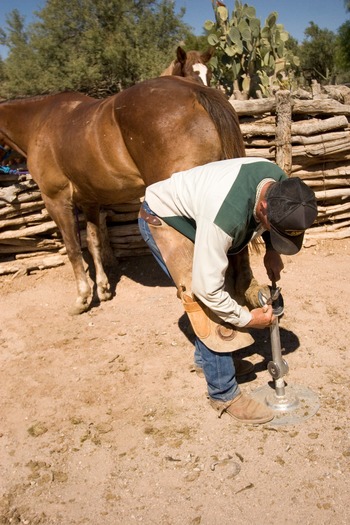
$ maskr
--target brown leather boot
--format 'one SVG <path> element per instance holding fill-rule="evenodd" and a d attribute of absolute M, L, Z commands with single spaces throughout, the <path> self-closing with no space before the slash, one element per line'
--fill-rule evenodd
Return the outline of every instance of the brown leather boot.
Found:
<path fill-rule="evenodd" d="M 236 377 L 241 377 L 250 374 L 254 369 L 254 365 L 250 362 L 246 360 L 234 360 L 234 364 L 236 372 Z M 204 373 L 202 368 L 194 364 L 193 369 L 199 377 L 204 377 Z"/>
<path fill-rule="evenodd" d="M 274 418 L 274 414 L 269 408 L 246 395 L 241 393 L 232 400 L 226 402 L 210 399 L 210 404 L 215 410 L 219 412 L 218 418 L 225 412 L 237 421 L 246 424 L 261 424 L 270 421 Z"/>

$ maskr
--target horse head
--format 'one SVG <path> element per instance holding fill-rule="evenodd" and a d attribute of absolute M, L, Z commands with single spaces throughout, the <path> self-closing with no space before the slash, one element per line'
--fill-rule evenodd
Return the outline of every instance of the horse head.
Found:
<path fill-rule="evenodd" d="M 186 52 L 181 46 L 178 46 L 176 54 L 176 58 L 168 68 L 163 72 L 161 76 L 168 75 L 173 75 L 195 80 L 200 82 L 209 87 L 212 74 L 211 70 L 207 65 L 214 53 L 214 49 L 210 48 L 206 51 L 202 53 L 194 50 Z"/>

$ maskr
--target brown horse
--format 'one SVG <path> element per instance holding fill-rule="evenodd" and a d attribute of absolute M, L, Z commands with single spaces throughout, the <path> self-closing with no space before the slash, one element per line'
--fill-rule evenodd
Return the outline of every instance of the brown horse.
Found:
<path fill-rule="evenodd" d="M 147 185 L 169 177 L 172 173 L 216 160 L 244 156 L 244 146 L 236 113 L 224 96 L 218 91 L 178 77 L 172 76 L 145 81 L 107 99 L 99 100 L 77 93 L 67 93 L 0 102 L 0 138 L 27 157 L 28 170 L 40 188 L 47 210 L 60 229 L 76 279 L 78 294 L 73 313 L 81 313 L 88 309 L 91 298 L 91 289 L 85 273 L 74 213 L 76 205 L 86 216 L 88 247 L 95 265 L 97 291 L 100 301 L 111 298 L 109 282 L 102 265 L 101 248 L 101 234 L 99 228 L 99 206 L 126 202 L 142 196 Z"/>
<path fill-rule="evenodd" d="M 179 46 L 176 53 L 176 58 L 161 74 L 161 76 L 171 75 L 183 77 L 201 82 L 205 85 L 209 87 L 212 74 L 208 64 L 214 53 L 214 49 L 210 48 L 206 51 L 202 53 L 198 51 L 189 51 L 187 52 Z"/>

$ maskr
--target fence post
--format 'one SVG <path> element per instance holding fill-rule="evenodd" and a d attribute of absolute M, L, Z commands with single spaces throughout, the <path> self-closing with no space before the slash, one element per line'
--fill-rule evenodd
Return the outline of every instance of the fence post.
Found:
<path fill-rule="evenodd" d="M 291 136 L 292 114 L 291 95 L 289 90 L 279 90 L 276 94 L 276 134 L 275 138 L 276 146 L 276 164 L 290 176 L 292 169 L 292 151 Z"/>

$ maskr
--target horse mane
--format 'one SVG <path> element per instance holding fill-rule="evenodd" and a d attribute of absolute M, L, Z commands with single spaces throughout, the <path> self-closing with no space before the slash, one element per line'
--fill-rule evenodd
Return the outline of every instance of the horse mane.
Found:
<path fill-rule="evenodd" d="M 227 159 L 237 157 L 245 157 L 245 148 L 237 114 L 233 107 L 228 101 L 223 93 L 217 89 L 198 86 L 195 92 L 196 99 L 200 103 L 210 116 L 218 132 L 222 145 L 223 159 Z"/>

